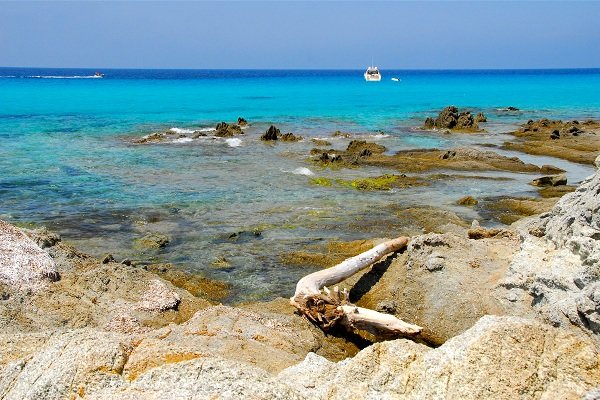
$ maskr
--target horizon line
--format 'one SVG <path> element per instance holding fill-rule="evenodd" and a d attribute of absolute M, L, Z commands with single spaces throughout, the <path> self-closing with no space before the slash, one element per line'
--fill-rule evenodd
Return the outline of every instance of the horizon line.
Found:
<path fill-rule="evenodd" d="M 13 68 L 18 69 L 69 69 L 124 70 L 156 70 L 207 71 L 214 70 L 237 71 L 354 71 L 361 70 L 364 68 L 336 68 L 332 67 L 320 68 L 221 68 L 217 67 L 209 68 L 192 68 L 162 67 L 61 67 L 55 66 L 51 67 L 47 66 L 0 66 L 3 69 Z M 441 68 L 402 68 L 398 67 L 378 68 L 382 70 L 409 71 L 509 71 L 532 70 L 600 70 L 600 66 L 594 67 L 513 67 L 503 68 L 485 67 L 481 68 L 463 67 Z"/>

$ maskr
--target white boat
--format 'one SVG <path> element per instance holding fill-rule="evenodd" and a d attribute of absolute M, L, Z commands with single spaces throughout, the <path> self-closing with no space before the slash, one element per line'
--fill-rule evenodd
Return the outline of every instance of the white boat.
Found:
<path fill-rule="evenodd" d="M 394 77 L 390 79 L 395 82 L 399 82 L 401 80 L 398 78 Z"/>
<path fill-rule="evenodd" d="M 381 75 L 377 67 L 375 66 L 371 66 L 369 67 L 368 67 L 364 74 L 364 77 L 366 81 L 381 81 Z"/>

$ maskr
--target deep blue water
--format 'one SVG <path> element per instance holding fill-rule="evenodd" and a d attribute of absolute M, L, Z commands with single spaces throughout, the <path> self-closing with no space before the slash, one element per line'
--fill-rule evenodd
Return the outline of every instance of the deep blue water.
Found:
<path fill-rule="evenodd" d="M 314 186 L 297 168 L 309 168 L 317 176 L 348 179 L 387 172 L 379 170 L 318 170 L 307 160 L 312 138 L 328 138 L 334 148 L 343 148 L 349 140 L 329 138 L 334 131 L 341 130 L 385 145 L 391 151 L 410 148 L 447 147 L 464 144 L 502 143 L 515 124 L 542 117 L 568 119 L 600 118 L 600 70 L 430 71 L 382 71 L 383 81 L 369 84 L 362 79 L 363 71 L 151 70 L 102 70 L 104 79 L 91 78 L 96 70 L 0 68 L 0 217 L 10 221 L 45 224 L 85 250 L 97 255 L 108 252 L 142 261 L 169 261 L 194 271 L 234 282 L 245 295 L 233 299 L 266 298 L 287 293 L 295 279 L 307 270 L 280 266 L 280 254 L 331 239 L 352 239 L 389 236 L 400 233 L 384 210 L 391 205 L 436 205 L 461 213 L 466 218 L 478 218 L 477 211 L 458 209 L 452 203 L 460 196 L 536 195 L 526 184 L 532 176 L 513 176 L 514 180 L 502 184 L 469 180 L 392 193 L 367 193 Z M 235 122 L 240 115 L 252 123 L 240 143 L 222 140 L 201 140 L 154 145 L 133 145 L 132 139 L 167 129 L 208 129 L 220 121 Z M 488 115 L 487 134 L 472 136 L 437 135 L 413 129 L 449 103 Z M 271 123 L 308 138 L 303 143 L 266 145 L 257 139 Z M 165 250 L 146 253 L 134 247 L 134 239 L 148 232 L 164 232 L 174 240 Z M 263 236 L 234 243 L 223 239 L 228 233 L 261 227 Z M 584 167 L 561 163 L 576 181 L 590 171 Z M 230 270 L 215 269 L 211 261 L 224 256 L 232 263 Z M 518 155 L 528 161 L 557 164 L 561 161 Z M 506 112 L 507 105 L 520 108 L 520 112 Z"/>

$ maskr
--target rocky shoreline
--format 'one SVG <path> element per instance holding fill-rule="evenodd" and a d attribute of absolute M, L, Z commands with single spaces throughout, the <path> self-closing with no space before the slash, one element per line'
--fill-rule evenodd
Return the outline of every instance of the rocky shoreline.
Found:
<path fill-rule="evenodd" d="M 0 351 L 0 394 L 4 399 L 95 398 L 232 398 L 236 397 L 293 399 L 400 398 L 596 398 L 600 385 L 600 271 L 599 171 L 562 199 L 547 213 L 527 219 L 503 230 L 477 236 L 462 226 L 456 233 L 430 234 L 413 237 L 406 251 L 371 267 L 365 274 L 346 283 L 356 304 L 377 309 L 425 327 L 422 344 L 402 339 L 367 345 L 363 340 L 326 335 L 294 313 L 286 300 L 237 308 L 216 305 L 168 282 L 150 270 L 111 261 L 103 263 L 62 243 L 58 237 L 44 230 L 22 231 L 2 221 L 2 266 L 0 272 L 2 347 Z"/>
<path fill-rule="evenodd" d="M 347 180 L 308 176 L 307 187 L 331 186 L 331 190 L 383 192 L 430 185 L 440 181 L 468 179 L 509 179 L 502 176 L 464 175 L 468 173 L 526 173 L 538 176 L 530 184 L 539 189 L 540 198 L 456 198 L 458 206 L 491 213 L 506 225 L 488 229 L 466 221 L 450 211 L 432 207 L 390 205 L 384 212 L 404 221 L 403 231 L 412 234 L 406 250 L 389 256 L 340 285 L 349 288 L 349 300 L 356 305 L 386 313 L 424 328 L 416 341 L 404 339 L 376 342 L 367 334 L 350 335 L 337 331 L 325 333 L 295 313 L 287 298 L 232 307 L 219 304 L 230 292 L 230 285 L 165 264 L 140 263 L 126 259 L 119 262 L 109 255 L 97 259 L 81 252 L 47 229 L 23 229 L 0 220 L 0 377 L 0 399 L 140 399 L 177 398 L 324 399 L 484 399 L 600 398 L 600 170 L 577 186 L 568 184 L 562 169 L 549 165 L 539 166 L 476 146 L 389 152 L 386 147 L 337 131 L 332 138 L 344 138 L 344 148 L 325 148 L 332 143 L 321 139 L 309 141 L 271 125 L 258 139 L 267 146 L 280 142 L 319 145 L 304 157 L 322 172 L 366 167 L 398 172 Z M 595 148 L 597 122 L 536 121 L 525 124 L 504 147 L 529 153 L 555 156 L 600 167 L 600 148 Z M 278 256 L 282 265 L 329 267 L 380 244 L 382 238 L 308 245 Z M 134 145 L 153 145 L 167 141 L 232 138 L 244 135 L 249 123 L 241 116 L 236 124 L 220 123 L 212 131 L 164 131 L 134 140 Z M 487 117 L 448 107 L 435 119 L 428 119 L 423 129 L 448 129 L 448 134 L 480 134 Z M 147 232 L 134 245 L 153 251 L 169 246 L 170 236 Z M 231 233 L 224 240 L 254 240 L 263 232 L 258 229 Z M 212 263 L 229 267 L 224 257 Z"/>

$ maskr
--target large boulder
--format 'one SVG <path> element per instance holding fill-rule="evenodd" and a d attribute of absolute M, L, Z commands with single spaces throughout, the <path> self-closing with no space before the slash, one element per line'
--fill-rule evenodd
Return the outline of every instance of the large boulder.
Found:
<path fill-rule="evenodd" d="M 478 321 L 472 328 L 437 348 L 432 348 L 403 339 L 375 344 L 363 350 L 355 357 L 335 364 L 315 355 L 309 355 L 303 362 L 280 373 L 278 377 L 309 398 L 334 400 L 341 399 L 464 399 L 578 399 L 600 384 L 600 353 L 589 338 L 522 318 L 487 316 Z"/>
<path fill-rule="evenodd" d="M 412 238 L 405 252 L 392 261 L 386 269 L 375 268 L 370 274 L 366 274 L 350 292 L 350 298 L 361 306 L 391 313 L 406 321 L 424 327 L 422 337 L 430 343 L 440 344 L 470 328 L 478 319 L 487 314 L 497 314 L 502 312 L 502 307 L 490 293 L 509 266 L 510 260 L 514 255 L 518 246 L 517 239 L 510 235 L 478 240 L 470 240 L 463 234 L 448 233 L 442 234 L 431 233 Z"/>
<path fill-rule="evenodd" d="M 267 131 L 261 136 L 261 140 L 266 141 L 273 141 L 277 140 L 280 135 L 280 131 L 279 129 L 272 125 L 267 129 Z"/>
<path fill-rule="evenodd" d="M 241 127 L 241 125 L 229 124 L 225 122 L 221 122 L 216 125 L 215 130 L 215 136 L 222 137 L 231 137 L 237 135 L 243 134 Z"/>
<path fill-rule="evenodd" d="M 586 331 L 595 334 L 596 339 L 600 341 L 600 198 L 600 170 L 583 182 L 575 192 L 565 195 L 555 206 L 552 211 L 522 222 L 518 227 L 523 230 L 520 250 L 512 261 L 510 268 L 498 287 L 498 296 L 504 301 L 507 312 L 521 314 L 532 313 L 557 326 L 569 327 L 577 326 Z"/>

